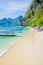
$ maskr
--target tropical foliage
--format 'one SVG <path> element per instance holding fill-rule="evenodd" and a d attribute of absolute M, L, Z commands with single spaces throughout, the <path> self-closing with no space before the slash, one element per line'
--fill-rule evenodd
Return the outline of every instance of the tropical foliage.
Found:
<path fill-rule="evenodd" d="M 33 0 L 28 8 L 27 12 L 26 13 L 22 22 L 22 26 L 24 22 L 24 25 L 33 26 L 43 26 L 43 0 Z"/>

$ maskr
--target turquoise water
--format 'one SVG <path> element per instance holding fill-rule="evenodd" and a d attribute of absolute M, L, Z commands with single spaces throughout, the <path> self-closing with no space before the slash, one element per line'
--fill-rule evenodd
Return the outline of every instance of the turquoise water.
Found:
<path fill-rule="evenodd" d="M 29 31 L 27 30 L 31 30 L 30 29 L 29 27 L 20 27 L 22 28 L 18 28 L 18 31 L 16 28 L 15 32 L 13 29 L 13 33 L 17 35 L 15 36 L 0 36 L 0 57 L 1 55 L 5 50 L 9 48 L 14 44 L 15 44 L 15 42 L 23 36 Z M 9 33 L 10 33 L 10 32 L 9 31 Z M 11 33 L 12 33 L 12 32 L 11 31 Z"/>

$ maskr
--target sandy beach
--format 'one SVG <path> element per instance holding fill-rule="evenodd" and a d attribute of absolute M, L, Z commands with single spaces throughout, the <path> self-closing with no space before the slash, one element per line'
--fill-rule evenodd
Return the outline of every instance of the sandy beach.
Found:
<path fill-rule="evenodd" d="M 8 51 L 8 52 L 1 57 L 0 58 L 0 65 L 43 65 L 43 31 L 41 32 L 37 32 L 36 30 L 32 30 L 29 32 L 23 37 L 18 41 L 14 44 L 16 45 L 13 45 Z M 12 41 L 12 43 L 13 43 L 13 42 Z"/>

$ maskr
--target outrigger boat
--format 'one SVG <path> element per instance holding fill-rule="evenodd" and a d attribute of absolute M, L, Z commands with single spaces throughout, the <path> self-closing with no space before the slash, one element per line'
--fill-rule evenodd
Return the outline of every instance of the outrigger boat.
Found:
<path fill-rule="evenodd" d="M 0 36 L 17 36 L 14 34 L 0 34 Z"/>
<path fill-rule="evenodd" d="M 11 33 L 4 31 L 6 30 L 4 30 L 0 32 L 0 36 L 17 36 L 13 33 Z M 3 34 L 3 32 L 4 32 L 4 33 Z"/>

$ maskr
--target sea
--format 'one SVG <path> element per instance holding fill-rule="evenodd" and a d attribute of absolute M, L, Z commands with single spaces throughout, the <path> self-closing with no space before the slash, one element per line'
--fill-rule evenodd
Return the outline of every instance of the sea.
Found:
<path fill-rule="evenodd" d="M 0 56 L 2 56 L 8 51 L 10 47 L 16 43 L 21 37 L 25 36 L 25 35 L 30 29 L 30 27 L 26 26 L 27 27 L 23 26 L 15 26 L 5 27 L 7 26 L 4 27 L 0 26 L 0 35 L 5 34 L 15 34 L 15 36 L 0 36 Z"/>

